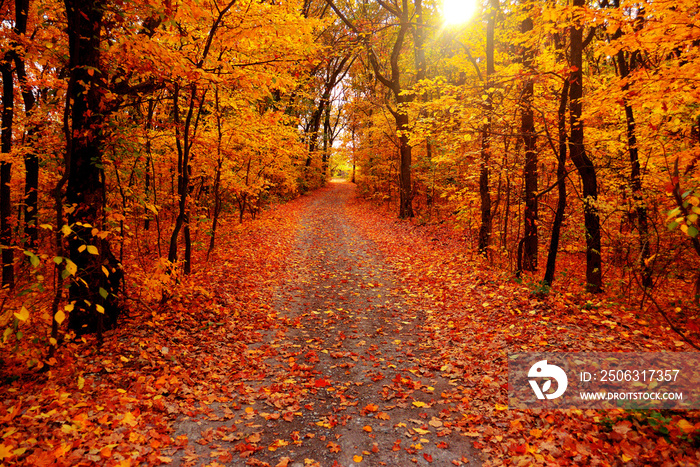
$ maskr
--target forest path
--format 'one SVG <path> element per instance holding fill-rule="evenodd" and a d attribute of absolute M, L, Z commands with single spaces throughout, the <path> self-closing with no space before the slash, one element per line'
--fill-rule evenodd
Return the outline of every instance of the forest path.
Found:
<path fill-rule="evenodd" d="M 362 236 L 348 207 L 354 195 L 354 184 L 333 183 L 318 192 L 305 204 L 285 273 L 275 291 L 272 307 L 285 325 L 267 333 L 261 342 L 249 345 L 246 352 L 252 355 L 264 355 L 260 372 L 239 383 L 239 403 L 224 411 L 233 422 L 180 426 L 179 433 L 188 433 L 190 442 L 197 441 L 197 434 L 215 441 L 213 454 L 207 454 L 198 446 L 200 460 L 221 454 L 219 461 L 227 465 L 334 466 L 480 465 L 479 455 L 471 446 L 471 440 L 450 428 L 448 400 L 442 398 L 443 391 L 450 391 L 449 381 L 439 375 L 439 370 L 423 362 L 436 361 L 428 357 L 430 336 L 421 327 L 424 317 L 421 312 L 406 305 L 395 277 L 369 240 Z M 235 452 L 232 460 L 226 453 Z M 219 413 L 222 406 L 212 408 Z"/>

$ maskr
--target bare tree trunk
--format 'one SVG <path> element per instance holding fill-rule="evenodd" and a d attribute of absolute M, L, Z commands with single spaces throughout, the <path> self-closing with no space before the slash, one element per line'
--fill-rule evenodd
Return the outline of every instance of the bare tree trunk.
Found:
<path fill-rule="evenodd" d="M 623 97 L 626 120 L 626 129 L 631 171 L 629 182 L 634 206 L 634 217 L 636 221 L 639 235 L 640 251 L 640 264 L 642 271 L 642 285 L 647 288 L 652 286 L 652 270 L 648 260 L 651 255 L 647 212 L 643 197 L 641 175 L 641 170 L 638 153 L 636 135 L 636 123 L 633 110 L 627 101 L 626 97 Z M 617 59 L 620 77 L 625 81 L 622 88 L 625 94 L 630 89 L 627 79 L 631 72 L 631 68 L 634 64 L 635 52 L 631 53 L 629 66 L 624 51 L 620 50 L 617 55 Z"/>
<path fill-rule="evenodd" d="M 525 189 L 524 231 L 523 252 L 523 260 L 522 269 L 528 271 L 536 271 L 538 264 L 538 229 L 537 225 L 538 213 L 538 200 L 536 196 L 538 188 L 538 175 L 537 170 L 538 158 L 536 150 L 536 137 L 532 104 L 534 89 L 533 78 L 529 74 L 523 88 L 521 124 L 521 129 L 525 152 L 525 165 L 524 169 Z M 533 52 L 530 47 L 526 47 L 523 52 L 523 66 L 528 74 L 532 73 Z M 521 33 L 527 33 L 533 29 L 533 21 L 528 16 L 521 25 Z"/>
<path fill-rule="evenodd" d="M 580 23 L 581 19 L 575 10 L 575 26 L 570 29 L 570 52 L 572 71 L 570 75 L 570 93 L 569 100 L 571 135 L 569 143 L 571 158 L 581 178 L 583 186 L 584 220 L 586 239 L 586 290 L 594 293 L 602 291 L 601 231 L 597 205 L 597 179 L 595 166 L 586 153 L 584 145 L 584 129 L 581 117 L 582 113 L 583 79 L 582 69 L 583 65 L 583 27 Z M 574 0 L 572 6 L 582 8 L 585 4 L 585 0 Z"/>
<path fill-rule="evenodd" d="M 9 160 L 3 159 L 11 152 L 14 111 L 14 85 L 10 56 L 7 52 L 0 63 L 3 86 L 1 131 L 0 140 L 0 153 L 4 156 L 0 164 L 0 248 L 2 248 L 2 286 L 13 288 L 15 284 L 14 271 L 14 252 L 12 248 L 12 238 L 11 225 L 12 207 L 10 183 L 11 181 L 12 165 Z"/>
<path fill-rule="evenodd" d="M 479 190 L 481 202 L 481 225 L 478 240 L 478 252 L 487 258 L 492 228 L 491 201 L 489 185 L 491 149 L 491 132 L 493 105 L 492 95 L 493 75 L 495 73 L 494 54 L 495 21 L 499 6 L 499 0 L 490 0 L 490 6 L 487 24 L 486 51 L 486 71 L 485 92 L 487 96 L 485 109 L 486 115 L 486 122 L 482 129 L 482 144 L 480 158 Z"/>
<path fill-rule="evenodd" d="M 26 238 L 26 247 L 30 249 L 36 248 L 38 240 L 38 190 L 39 168 L 39 157 L 33 145 L 33 141 L 38 129 L 36 124 L 30 120 L 34 109 L 36 101 L 32 89 L 28 83 L 24 58 L 19 51 L 13 51 L 14 59 L 18 82 L 20 86 L 24 104 L 25 117 L 28 122 L 27 137 L 29 144 L 24 155 L 25 173 L 24 204 L 24 231 Z M 15 0 L 15 12 L 16 16 L 15 29 L 18 36 L 26 35 L 29 0 Z"/>
<path fill-rule="evenodd" d="M 221 198 L 220 189 L 221 175 L 224 158 L 222 152 L 223 129 L 222 128 L 222 118 L 219 100 L 218 86 L 215 90 L 215 101 L 217 137 L 217 164 L 213 189 L 214 201 L 214 208 L 210 241 L 206 257 L 208 260 L 215 246 L 216 231 L 218 225 L 218 221 L 221 209 Z"/>
<path fill-rule="evenodd" d="M 147 119 L 145 127 L 146 137 L 146 142 L 145 146 L 146 154 L 145 175 L 144 180 L 145 201 L 148 203 L 151 186 L 151 168 L 153 164 L 152 157 L 152 150 L 150 134 L 149 133 L 152 128 L 152 123 L 154 112 L 155 102 L 151 99 L 149 99 L 148 104 Z M 144 230 L 149 231 L 152 212 L 146 206 L 144 209 Z"/>
<path fill-rule="evenodd" d="M 558 201 L 552 228 L 545 273 L 543 282 L 550 286 L 553 285 L 556 266 L 556 261 L 559 245 L 561 227 L 563 222 L 567 202 L 566 183 L 565 177 L 566 173 L 567 141 L 566 116 L 566 107 L 568 99 L 569 81 L 565 80 L 563 84 L 560 99 L 560 105 L 558 111 L 558 129 L 559 149 L 557 169 Z"/>
<path fill-rule="evenodd" d="M 103 95 L 105 88 L 105 79 L 101 71 L 100 50 L 100 34 L 105 6 L 101 1 L 85 2 L 78 0 L 65 0 L 68 28 L 70 59 L 70 78 L 67 95 L 67 99 L 71 108 L 66 167 L 67 176 L 66 201 L 72 207 L 67 216 L 72 232 L 68 239 L 68 256 L 78 267 L 69 290 L 69 299 L 75 304 L 69 318 L 69 327 L 79 332 L 97 332 L 101 336 L 103 330 L 115 325 L 120 310 L 115 298 L 123 275 L 121 265 L 111 252 L 109 241 L 93 236 L 94 229 L 102 230 L 105 203 L 104 176 L 102 169 L 102 129 L 104 122 Z"/>

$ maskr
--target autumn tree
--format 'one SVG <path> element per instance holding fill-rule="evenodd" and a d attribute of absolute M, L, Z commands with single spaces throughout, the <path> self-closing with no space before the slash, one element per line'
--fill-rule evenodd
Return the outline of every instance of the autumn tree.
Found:
<path fill-rule="evenodd" d="M 389 90 L 394 98 L 396 108 L 387 104 L 387 108 L 394 118 L 398 142 L 399 162 L 399 183 L 400 189 L 399 218 L 414 217 L 413 206 L 413 186 L 411 180 L 411 147 L 409 143 L 410 119 L 405 105 L 413 101 L 415 95 L 404 87 L 402 80 L 402 71 L 399 61 L 412 27 L 411 20 L 411 13 L 408 0 L 402 0 L 400 5 L 381 1 L 379 2 L 384 14 L 393 20 L 390 24 L 397 30 L 390 47 L 391 51 L 385 68 L 369 42 L 372 32 L 358 29 L 331 0 L 326 0 L 336 13 L 366 47 L 369 62 L 378 81 Z"/>
<path fill-rule="evenodd" d="M 573 0 L 574 10 L 574 25 L 570 31 L 570 60 L 572 69 L 569 79 L 570 136 L 569 140 L 570 156 L 581 178 L 583 187 L 582 194 L 584 206 L 584 222 L 586 242 L 586 289 L 591 292 L 599 292 L 602 288 L 601 231 L 597 204 L 598 194 L 598 186 L 596 170 L 592 160 L 588 157 L 584 144 L 584 124 L 582 118 L 583 79 L 583 53 L 584 43 L 582 17 L 585 0 Z"/>
<path fill-rule="evenodd" d="M 492 143 L 493 95 L 493 76 L 495 72 L 495 38 L 496 20 L 500 4 L 498 0 L 490 0 L 487 15 L 486 44 L 486 72 L 484 92 L 486 96 L 485 109 L 485 117 L 482 132 L 482 139 L 480 157 L 479 191 L 481 202 L 481 226 L 479 232 L 478 250 L 483 256 L 488 256 L 488 248 L 491 242 L 492 226 L 492 208 L 489 178 L 490 174 L 490 164 L 492 153 Z"/>
<path fill-rule="evenodd" d="M 2 112 L 0 134 L 0 153 L 2 157 L 0 164 L 0 248 L 2 248 L 2 287 L 14 287 L 14 252 L 12 248 L 12 236 L 11 227 L 12 205 L 10 185 L 12 172 L 12 163 L 9 158 L 12 148 L 12 140 L 14 113 L 14 81 L 11 56 L 10 52 L 5 52 L 0 59 L 0 71 L 2 78 Z"/>
<path fill-rule="evenodd" d="M 523 45 L 522 60 L 525 76 L 522 93 L 521 128 L 525 154 L 524 175 L 525 208 L 524 213 L 524 234 L 522 242 L 522 269 L 528 271 L 536 270 L 538 263 L 538 203 L 537 199 L 538 181 L 538 162 L 536 142 L 536 134 L 534 120 L 533 98 L 534 92 L 533 59 L 534 51 L 531 44 Z M 521 23 L 521 33 L 526 34 L 533 30 L 533 20 L 529 14 Z"/>
<path fill-rule="evenodd" d="M 66 13 L 68 21 L 69 55 L 69 77 L 67 97 L 66 134 L 67 143 L 64 173 L 67 210 L 67 256 L 76 267 L 72 272 L 69 266 L 65 270 L 74 274 L 69 289 L 69 298 L 74 305 L 70 317 L 69 326 L 78 331 L 100 331 L 115 324 L 119 311 L 116 296 L 122 275 L 121 266 L 111 252 L 107 227 L 104 223 L 105 195 L 102 146 L 105 121 L 105 104 L 104 100 L 107 84 L 101 57 L 101 36 L 106 2 L 85 2 L 78 0 L 65 0 Z"/>

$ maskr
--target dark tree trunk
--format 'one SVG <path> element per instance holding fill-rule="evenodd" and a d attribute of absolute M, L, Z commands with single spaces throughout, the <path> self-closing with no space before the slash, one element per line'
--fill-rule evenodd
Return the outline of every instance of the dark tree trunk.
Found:
<path fill-rule="evenodd" d="M 328 167 L 330 156 L 330 149 L 332 137 L 332 129 L 330 116 L 331 112 L 331 107 L 329 103 L 325 110 L 324 115 L 323 138 L 322 170 L 324 178 L 328 175 Z"/>
<path fill-rule="evenodd" d="M 224 158 L 222 152 L 223 131 L 222 126 L 222 118 L 220 106 L 218 88 L 215 88 L 215 101 L 217 137 L 217 164 L 213 189 L 214 203 L 214 209 L 212 218 L 212 226 L 209 246 L 207 252 L 206 258 L 209 259 L 210 255 L 214 249 L 219 216 L 221 211 L 221 198 L 220 189 L 221 175 Z"/>
<path fill-rule="evenodd" d="M 179 88 L 176 87 L 173 97 L 173 117 L 176 130 L 176 143 L 178 155 L 178 181 L 177 185 L 178 203 L 178 212 L 170 241 L 168 259 L 169 263 L 175 263 L 178 259 L 178 242 L 179 234 L 186 221 L 187 207 L 187 195 L 189 191 L 189 140 L 188 135 L 189 123 L 194 107 L 193 101 L 196 95 L 196 88 L 193 84 L 191 91 L 191 100 L 188 113 L 184 127 L 184 143 L 181 139 L 181 135 L 179 111 Z"/>
<path fill-rule="evenodd" d="M 147 118 L 145 127 L 146 137 L 146 142 L 145 146 L 146 156 L 144 184 L 144 196 L 147 204 L 149 201 L 149 195 L 151 187 L 151 179 L 152 155 L 152 149 L 150 131 L 152 128 L 152 123 L 154 112 L 155 102 L 151 99 L 149 99 L 148 104 Z M 147 206 L 144 209 L 144 230 L 148 231 L 150 228 L 151 215 L 154 214 Z"/>
<path fill-rule="evenodd" d="M 399 217 L 404 218 L 410 218 L 414 216 L 412 201 L 412 182 L 411 177 L 412 149 L 409 143 L 408 133 L 410 129 L 409 126 L 409 115 L 399 108 L 394 115 L 397 128 L 401 136 L 399 138 L 399 145 L 400 165 L 399 169 L 400 191 L 400 206 Z M 398 96 L 399 107 L 403 101 L 402 96 Z"/>
<path fill-rule="evenodd" d="M 570 52 L 572 71 L 570 75 L 570 118 L 571 134 L 569 144 L 571 158 L 581 178 L 583 187 L 584 221 L 586 240 L 586 290 L 594 293 L 602 291 L 601 233 L 599 216 L 597 206 L 597 179 L 596 170 L 592 162 L 586 153 L 584 145 L 584 129 L 581 117 L 582 113 L 583 77 L 582 71 L 583 61 L 583 28 L 578 17 L 576 26 L 570 29 Z M 574 0 L 573 6 L 579 8 L 584 6 L 586 0 Z"/>
<path fill-rule="evenodd" d="M 641 177 L 641 169 L 639 160 L 636 136 L 636 123 L 633 110 L 625 97 L 623 97 L 626 120 L 626 130 L 631 170 L 629 182 L 634 206 L 634 220 L 636 220 L 639 235 L 642 276 L 642 286 L 647 287 L 652 287 L 652 269 L 649 263 L 649 259 L 651 255 L 647 212 L 643 197 Z M 624 81 L 622 88 L 625 94 L 629 91 L 628 77 L 634 64 L 635 52 L 630 55 L 630 64 L 628 64 L 625 52 L 620 50 L 617 55 L 617 59 L 620 76 Z"/>
<path fill-rule="evenodd" d="M 478 250 L 481 255 L 488 257 L 488 250 L 490 242 L 492 227 L 491 202 L 489 183 L 491 147 L 491 132 L 493 105 L 492 96 L 493 76 L 495 72 L 494 55 L 495 25 L 499 4 L 499 0 L 490 0 L 489 11 L 487 25 L 486 48 L 486 71 L 485 92 L 487 96 L 485 109 L 486 115 L 486 122 L 482 129 L 482 144 L 480 158 L 479 190 L 481 202 L 481 225 L 478 240 Z"/>
<path fill-rule="evenodd" d="M 558 137 L 559 149 L 557 169 L 558 201 L 552 228 L 545 273 L 543 280 L 544 283 L 551 286 L 554 281 L 556 261 L 559 245 L 561 227 L 563 222 L 567 202 L 566 183 L 565 177 L 567 172 L 565 168 L 567 152 L 566 106 L 568 99 L 569 81 L 565 80 L 563 84 L 560 99 L 560 105 L 558 111 Z"/>
<path fill-rule="evenodd" d="M 0 164 L 0 248 L 2 248 L 2 287 L 14 287 L 14 256 L 12 246 L 12 237 L 11 226 L 12 206 L 10 186 L 12 163 L 4 159 L 10 152 L 12 145 L 12 136 L 14 112 L 14 87 L 11 61 L 8 52 L 2 59 L 0 63 L 0 69 L 3 85 L 1 126 L 0 131 L 0 152 L 4 157 Z"/>
<path fill-rule="evenodd" d="M 351 131 L 352 131 L 352 168 L 351 183 L 356 183 L 356 164 L 355 143 L 355 130 L 354 125 Z"/>
<path fill-rule="evenodd" d="M 538 201 L 536 196 L 538 188 L 538 178 L 537 167 L 538 159 L 536 149 L 536 136 L 534 122 L 534 112 L 532 106 L 534 87 L 533 80 L 531 75 L 532 71 L 533 52 L 530 47 L 526 47 L 523 52 L 523 65 L 528 76 L 523 88 L 521 124 L 521 129 L 525 152 L 525 164 L 524 168 L 525 190 L 524 230 L 523 253 L 523 260 L 522 269 L 528 271 L 536 271 L 538 264 L 538 230 L 537 226 L 538 212 Z M 521 33 L 527 33 L 533 29 L 533 22 L 531 18 L 526 18 L 521 25 Z"/>
<path fill-rule="evenodd" d="M 28 122 L 27 135 L 29 143 L 26 147 L 24 155 L 25 173 L 24 204 L 24 231 L 26 238 L 26 248 L 35 250 L 38 240 L 38 191 L 39 169 L 39 157 L 35 150 L 33 141 L 38 129 L 36 125 L 31 119 L 36 101 L 33 91 L 28 82 L 23 53 L 15 51 L 13 53 L 18 82 L 20 86 L 23 99 L 26 118 Z M 15 7 L 16 16 L 15 29 L 17 35 L 22 36 L 26 35 L 29 0 L 15 0 Z"/>
<path fill-rule="evenodd" d="M 121 266 L 111 252 L 109 242 L 92 234 L 102 229 L 105 202 L 104 177 L 102 166 L 102 127 L 104 123 L 103 93 L 105 88 L 105 79 L 101 72 L 100 53 L 100 34 L 104 4 L 100 2 L 88 2 L 77 0 L 65 0 L 67 18 L 70 56 L 70 79 L 66 98 L 72 103 L 70 115 L 70 131 L 67 152 L 67 174 L 66 200 L 70 208 L 67 216 L 69 225 L 73 232 L 68 239 L 68 256 L 78 267 L 69 289 L 69 299 L 75 304 L 69 318 L 69 327 L 79 333 L 101 331 L 115 325 L 119 312 L 116 296 L 123 275 Z"/>

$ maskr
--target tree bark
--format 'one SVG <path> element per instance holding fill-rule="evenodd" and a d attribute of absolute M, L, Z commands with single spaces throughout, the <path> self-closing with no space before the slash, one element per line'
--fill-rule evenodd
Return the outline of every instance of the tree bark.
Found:
<path fill-rule="evenodd" d="M 12 163 L 6 158 L 12 150 L 12 138 L 14 111 L 14 84 L 10 56 L 7 52 L 0 63 L 3 88 L 2 103 L 2 112 L 0 134 L 0 152 L 3 158 L 0 162 L 0 248 L 2 248 L 2 286 L 13 288 L 15 283 L 14 272 L 14 255 L 11 226 L 12 207 L 10 183 L 11 179 Z"/>
<path fill-rule="evenodd" d="M 492 227 L 491 202 L 489 185 L 491 146 L 491 133 L 493 106 L 492 92 L 493 82 L 493 75 L 495 71 L 494 57 L 495 23 L 499 5 L 499 0 L 490 0 L 487 24 L 486 47 L 486 69 L 485 92 L 487 97 L 485 106 L 486 122 L 482 129 L 482 143 L 480 157 L 480 166 L 479 189 L 481 204 L 481 223 L 478 240 L 478 252 L 485 257 L 488 257 L 488 250 L 490 242 Z"/>
<path fill-rule="evenodd" d="M 569 101 L 571 134 L 569 142 L 569 149 L 571 158 L 581 178 L 583 187 L 584 221 L 586 240 L 586 290 L 593 293 L 601 292 L 602 288 L 601 231 L 597 203 L 597 178 L 595 166 L 586 153 L 584 145 L 584 127 L 581 118 L 582 113 L 583 79 L 582 69 L 583 63 L 583 27 L 580 23 L 580 17 L 574 17 L 575 26 L 570 29 L 570 58 L 572 69 L 570 76 L 570 90 Z M 573 6 L 581 9 L 584 5 L 586 0 L 573 0 Z M 578 11 L 573 13 L 578 16 Z"/>
<path fill-rule="evenodd" d="M 24 231 L 26 239 L 26 248 L 35 249 L 38 241 L 38 190 L 39 168 L 39 158 L 33 143 L 34 138 L 38 130 L 37 124 L 32 121 L 31 116 L 34 110 L 36 100 L 32 89 L 28 82 L 23 53 L 12 51 L 18 82 L 20 86 L 24 104 L 24 109 L 27 122 L 27 138 L 29 143 L 25 148 L 24 156 L 25 172 L 24 205 Z M 26 35 L 29 0 L 15 0 L 15 7 L 16 20 L 15 25 L 15 33 L 19 36 Z"/>
<path fill-rule="evenodd" d="M 538 261 L 538 229 L 537 225 L 538 213 L 538 201 L 536 196 L 538 188 L 538 174 L 537 170 L 538 158 L 536 150 L 536 137 L 532 104 L 534 89 L 532 74 L 533 50 L 527 45 L 523 51 L 523 64 L 524 70 L 528 75 L 523 87 L 521 125 L 521 130 L 525 152 L 525 164 L 524 169 L 525 191 L 524 231 L 523 254 L 523 270 L 530 271 L 537 271 Z M 533 29 L 533 21 L 528 16 L 521 25 L 521 33 L 527 33 Z"/>
<path fill-rule="evenodd" d="M 100 35 L 105 4 L 101 1 L 89 2 L 78 0 L 65 0 L 70 56 L 69 62 L 70 74 L 67 97 L 70 108 L 70 124 L 66 161 L 67 181 L 66 198 L 69 209 L 67 216 L 72 232 L 68 239 L 68 256 L 78 267 L 69 289 L 69 299 L 75 304 L 69 318 L 69 327 L 79 333 L 90 332 L 101 332 L 115 324 L 120 310 L 117 303 L 116 296 L 123 275 L 121 266 L 111 252 L 109 242 L 98 234 L 102 231 L 105 202 L 104 174 L 102 167 L 102 148 L 104 116 L 103 97 L 106 85 L 100 61 Z"/>
<path fill-rule="evenodd" d="M 558 111 L 558 136 L 559 148 L 557 169 L 558 201 L 554 219 L 552 225 L 550 242 L 547 259 L 545 274 L 543 280 L 544 283 L 550 286 L 554 283 L 556 264 L 556 260 L 559 246 L 560 234 L 567 203 L 566 182 L 565 178 L 566 174 L 567 141 L 566 118 L 566 107 L 568 99 L 569 81 L 565 80 L 563 84 L 560 99 L 560 105 Z"/>
<path fill-rule="evenodd" d="M 642 273 L 642 285 L 647 288 L 652 286 L 652 269 L 649 263 L 649 259 L 651 255 L 648 220 L 647 212 L 643 197 L 641 175 L 641 168 L 638 154 L 636 134 L 636 123 L 633 110 L 627 100 L 626 95 L 629 90 L 629 83 L 627 79 L 631 72 L 631 66 L 634 60 L 635 52 L 631 53 L 629 65 L 624 51 L 620 50 L 617 54 L 617 59 L 620 76 L 624 82 L 622 89 L 625 94 L 623 98 L 626 121 L 626 132 L 631 170 L 629 185 L 634 205 L 634 212 L 633 219 L 636 223 L 639 235 L 640 253 L 640 265 Z M 621 30 L 615 36 L 621 36 Z"/>

